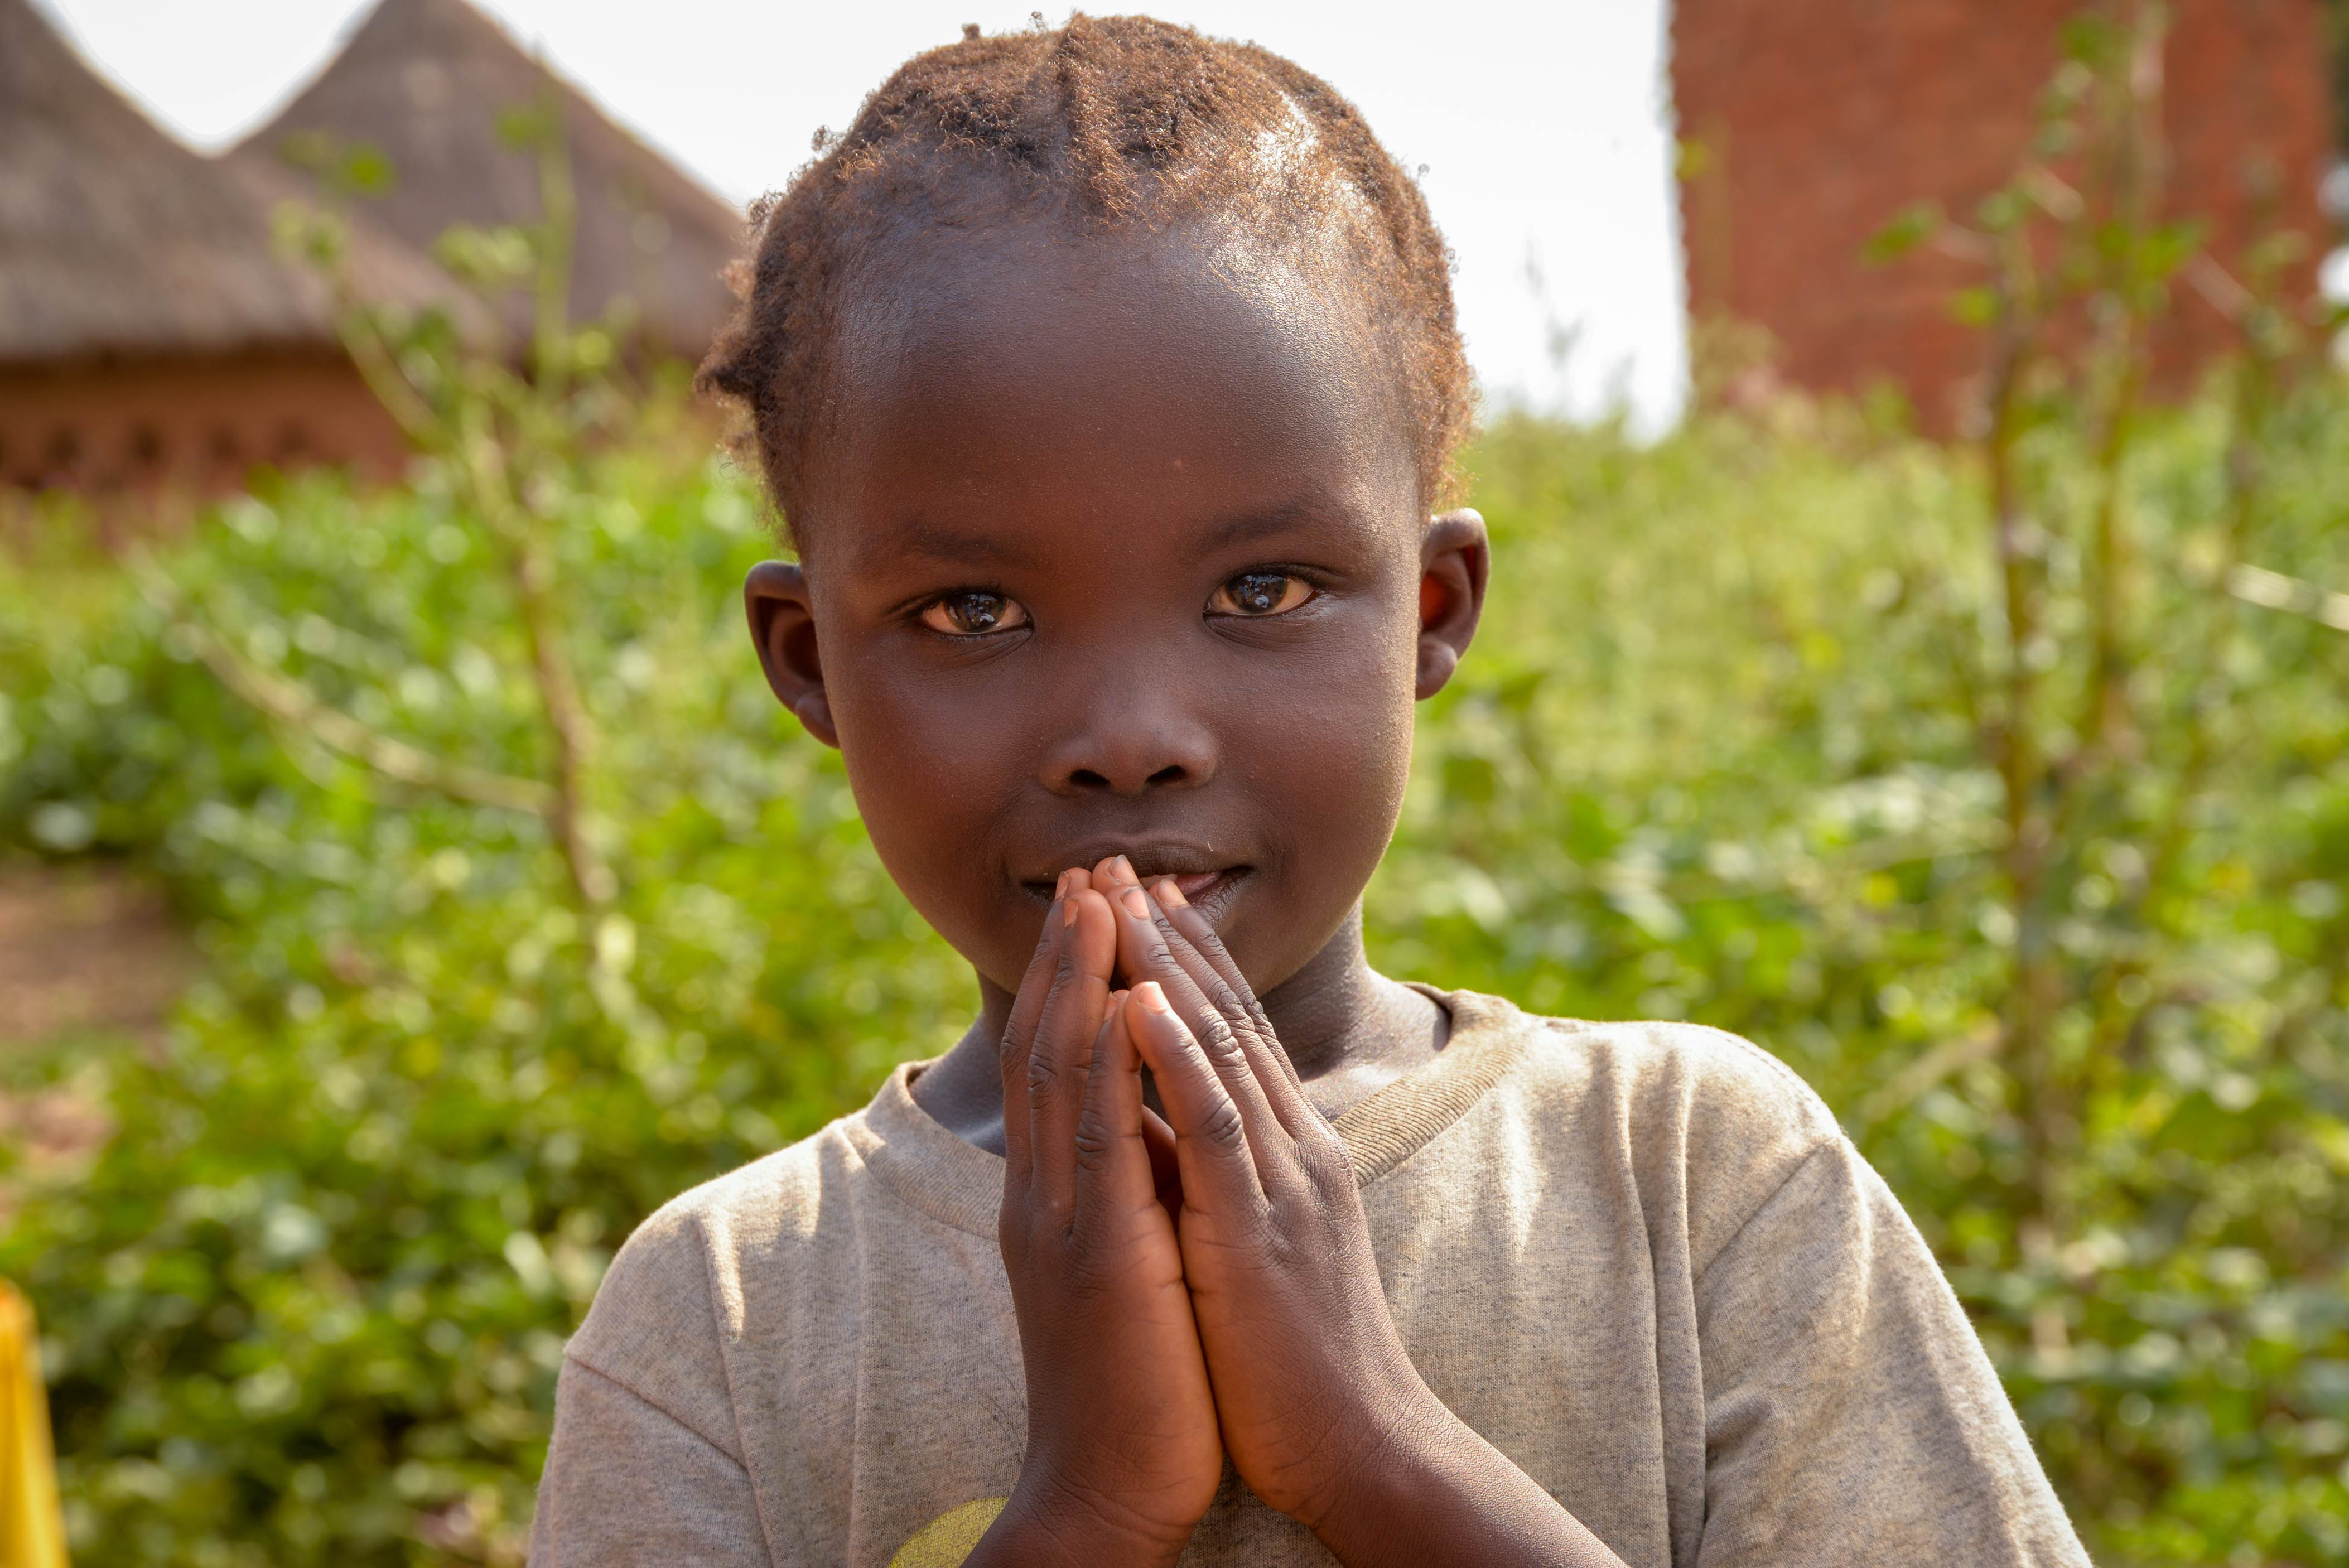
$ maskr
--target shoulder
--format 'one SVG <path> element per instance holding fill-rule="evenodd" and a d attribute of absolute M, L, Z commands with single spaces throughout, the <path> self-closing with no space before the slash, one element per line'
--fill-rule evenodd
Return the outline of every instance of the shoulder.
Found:
<path fill-rule="evenodd" d="M 859 1162 L 844 1118 L 794 1144 L 679 1194 L 646 1219 L 621 1247 L 601 1283 L 586 1317 L 567 1347 L 569 1358 L 667 1412 L 720 1448 L 740 1455 L 731 1425 L 725 1358 L 727 1346 L 745 1335 L 742 1260 L 809 1246 L 821 1222 L 825 1192 L 852 1179 Z"/>
<path fill-rule="evenodd" d="M 1692 1253 L 1701 1261 L 1735 1232 L 1815 1155 L 1848 1149 L 1834 1113 L 1794 1070 L 1751 1040 L 1716 1028 L 1680 1022 L 1596 1022 L 1528 1016 L 1502 1001 L 1463 995 L 1471 1014 L 1514 1037 L 1519 1054 L 1502 1088 L 1533 1119 L 1613 1146 L 1649 1206 L 1680 1209 L 1685 1214 Z"/>
<path fill-rule="evenodd" d="M 1586 1116 L 1602 1109 L 1651 1133 L 1681 1133 L 1698 1141 L 1692 1152 L 1710 1158 L 1723 1145 L 1800 1155 L 1841 1137 L 1837 1122 L 1816 1093 L 1791 1068 L 1754 1041 L 1711 1026 L 1680 1022 L 1598 1022 L 1530 1015 L 1498 998 L 1457 992 L 1449 999 L 1456 1019 L 1481 1035 L 1502 1037 L 1516 1047 L 1516 1060 L 1508 1080 L 1526 1099 Z"/>

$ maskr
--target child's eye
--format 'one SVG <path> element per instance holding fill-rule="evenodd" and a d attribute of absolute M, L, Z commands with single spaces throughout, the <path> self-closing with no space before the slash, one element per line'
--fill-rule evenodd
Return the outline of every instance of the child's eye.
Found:
<path fill-rule="evenodd" d="M 977 636 L 1024 627 L 1030 622 L 1025 606 L 1001 593 L 968 589 L 947 594 L 927 605 L 921 613 L 922 622 L 932 630 L 952 636 Z"/>
<path fill-rule="evenodd" d="M 1277 571 L 1253 571 L 1237 574 L 1222 584 L 1209 601 L 1207 614 L 1259 618 L 1283 614 L 1301 606 L 1315 595 L 1315 590 L 1302 578 Z"/>

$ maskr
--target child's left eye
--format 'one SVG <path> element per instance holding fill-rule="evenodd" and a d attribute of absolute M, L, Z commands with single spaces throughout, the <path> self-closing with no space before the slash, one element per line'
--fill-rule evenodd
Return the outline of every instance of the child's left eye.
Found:
<path fill-rule="evenodd" d="M 1209 601 L 1207 614 L 1257 618 L 1280 614 L 1298 608 L 1315 596 L 1316 591 L 1303 579 L 1288 573 L 1270 571 L 1252 571 L 1236 575 L 1220 585 Z"/>

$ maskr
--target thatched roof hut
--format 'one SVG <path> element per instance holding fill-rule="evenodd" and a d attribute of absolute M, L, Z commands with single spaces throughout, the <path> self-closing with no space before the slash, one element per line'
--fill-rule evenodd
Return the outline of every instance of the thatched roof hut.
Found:
<path fill-rule="evenodd" d="M 0 485 L 100 489 L 183 483 L 215 489 L 238 484 L 253 463 L 347 462 L 382 473 L 402 462 L 406 444 L 344 353 L 336 332 L 334 291 L 318 273 L 274 253 L 272 209 L 302 188 L 280 173 L 224 167 L 176 143 L 96 76 L 26 0 L 0 0 Z M 450 296 L 454 285 L 424 256 L 359 222 L 351 232 L 351 282 L 378 302 L 419 304 Z"/>
<path fill-rule="evenodd" d="M 336 342 L 333 298 L 326 281 L 308 269 L 280 261 L 272 251 L 270 211 L 277 199 L 300 192 L 282 177 L 222 169 L 162 133 L 88 68 L 25 0 L 0 0 L 0 363 L 55 362 L 104 356 L 325 346 Z M 415 304 L 440 295 L 450 286 L 436 267 L 404 247 L 363 232 L 354 236 L 354 279 L 369 297 Z"/>
<path fill-rule="evenodd" d="M 553 96 L 561 105 L 576 203 L 571 304 L 574 320 L 603 317 L 623 300 L 633 304 L 650 340 L 667 351 L 697 359 L 732 306 L 721 272 L 740 253 L 742 215 L 613 122 L 579 91 L 554 77 L 490 18 L 462 0 L 381 0 L 324 72 L 274 119 L 230 154 L 232 163 L 277 165 L 290 139 L 316 131 L 380 150 L 392 166 L 391 189 L 367 203 L 371 219 L 414 247 L 426 250 L 453 223 L 490 226 L 536 222 L 542 214 L 537 157 L 512 146 L 499 132 L 501 116 Z"/>

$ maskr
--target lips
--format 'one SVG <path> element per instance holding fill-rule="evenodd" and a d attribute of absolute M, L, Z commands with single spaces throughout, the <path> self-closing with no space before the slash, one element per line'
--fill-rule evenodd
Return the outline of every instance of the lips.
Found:
<path fill-rule="evenodd" d="M 1102 860 L 1123 853 L 1144 885 L 1163 877 L 1171 878 L 1187 902 L 1214 913 L 1254 867 L 1233 859 L 1229 853 L 1201 845 L 1172 842 L 1102 842 L 1072 846 L 1047 875 L 1022 878 L 1023 889 L 1049 902 L 1061 872 L 1071 867 L 1090 870 Z"/>
<path fill-rule="evenodd" d="M 1196 903 L 1208 897 L 1240 868 L 1226 868 L 1219 871 L 1177 874 L 1172 879 L 1187 902 Z"/>

